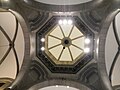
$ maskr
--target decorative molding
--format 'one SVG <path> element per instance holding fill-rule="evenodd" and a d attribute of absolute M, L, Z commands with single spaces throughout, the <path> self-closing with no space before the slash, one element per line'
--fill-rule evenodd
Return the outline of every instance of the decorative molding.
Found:
<path fill-rule="evenodd" d="M 91 48 L 91 52 L 83 56 L 85 57 L 81 58 L 81 60 L 77 60 L 79 61 L 74 64 L 75 65 L 70 65 L 69 67 L 66 65 L 67 66 L 63 65 L 57 65 L 53 62 L 50 59 L 48 55 L 47 57 L 47 54 L 42 51 L 41 52 L 41 47 L 45 44 L 41 42 L 41 38 L 45 37 L 45 33 L 46 35 L 49 31 L 50 30 L 57 24 L 59 19 L 63 17 L 55 16 L 53 16 L 42 28 L 38 31 L 36 35 L 37 39 L 37 46 L 36 50 L 37 56 L 43 63 L 44 65 L 45 63 L 46 67 L 48 67 L 49 70 L 54 73 L 76 73 L 90 61 L 93 57 L 93 50 L 94 44 L 93 46 L 94 33 L 91 31 L 89 29 L 80 19 L 79 17 L 75 16 L 71 17 L 73 20 L 77 28 L 81 30 L 81 32 L 83 32 L 86 37 L 90 38 L 91 42 L 92 43 L 88 46 Z"/>

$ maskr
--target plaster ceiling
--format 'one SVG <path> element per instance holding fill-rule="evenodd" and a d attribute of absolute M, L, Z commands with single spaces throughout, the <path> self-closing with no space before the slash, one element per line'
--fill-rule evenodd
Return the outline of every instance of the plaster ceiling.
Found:
<path fill-rule="evenodd" d="M 72 5 L 84 3 L 92 1 L 93 0 L 35 0 L 35 1 L 47 4 L 60 5 Z"/>
<path fill-rule="evenodd" d="M 107 71 L 109 74 L 110 67 L 114 57 L 118 48 L 114 35 L 113 30 L 112 23 L 109 29 L 106 41 L 105 51 L 107 52 L 105 52 L 106 58 L 105 56 L 106 60 L 106 65 Z M 0 66 L 0 72 L 4 72 L 5 73 L 0 73 L 0 78 L 2 77 L 6 77 L 15 78 L 16 72 L 16 68 L 15 57 L 12 50 L 11 52 L 10 50 L 10 52 L 3 63 Z M 7 34 L 8 34 L 11 39 L 14 37 L 15 29 L 15 19 L 14 15 L 9 12 L 0 12 L 0 24 L 4 29 Z M 24 39 L 22 29 L 19 23 L 19 28 L 17 37 L 15 43 L 15 47 L 18 54 L 18 55 L 20 66 L 20 68 L 23 60 L 24 54 Z M 2 58 L 9 47 L 9 43 L 1 31 L 0 34 L 0 59 Z M 112 79 L 113 81 L 113 85 L 119 85 L 120 83 L 120 78 L 119 80 L 120 72 L 118 72 L 118 68 L 120 68 L 120 64 L 119 66 L 120 60 L 120 55 L 118 58 L 118 61 L 116 65 L 115 64 L 115 68 L 114 70 Z M 66 87 L 60 86 L 61 87 L 50 86 L 52 87 L 47 87 L 39 90 L 58 90 L 60 89 L 67 90 Z M 120 25 L 119 21 L 120 23 L 120 14 L 118 14 L 117 17 L 117 29 L 118 29 Z M 46 1 L 40 0 L 35 0 L 38 1 L 42 2 L 44 3 L 55 4 L 57 3 L 53 1 L 55 0 L 52 1 L 54 2 L 47 2 L 47 0 Z M 72 4 L 80 3 L 81 2 L 77 2 L 80 0 L 76 0 L 76 2 L 73 2 L 70 0 Z M 70 88 L 68 89 L 71 90 L 76 90 L 78 89 Z M 120 32 L 119 30 L 117 31 L 119 36 L 120 36 Z M 58 4 L 64 4 L 62 3 L 64 2 L 60 3 Z M 83 0 L 81 0 L 82 3 Z M 11 67 L 8 67 L 9 66 Z"/>
<path fill-rule="evenodd" d="M 11 41 L 12 41 L 15 36 L 16 28 L 16 23 L 17 25 L 15 17 L 12 13 L 8 12 L 0 12 L 0 26 L 3 28 L 3 32 L 2 33 L 1 29 L 0 30 L 0 62 L 4 56 L 5 56 L 4 60 L 0 65 L 0 72 L 3 72 L 1 73 L 0 74 L 0 78 L 6 77 L 7 78 L 13 78 L 13 80 L 16 76 L 17 71 L 16 60 L 15 53 L 12 47 L 7 55 L 5 55 L 8 49 L 10 48 L 10 44 L 8 39 L 7 41 L 6 35 L 5 37 L 4 33 L 3 33 L 4 32 L 7 34 Z M 18 22 L 18 30 L 16 35 L 17 35 L 15 39 L 14 46 L 15 50 L 17 54 L 17 57 L 19 61 L 19 69 L 21 66 L 23 61 L 24 53 L 24 41 L 22 29 L 20 24 Z"/>
<path fill-rule="evenodd" d="M 118 85 L 120 85 L 120 80 L 119 75 L 120 77 L 120 70 L 119 72 L 120 66 L 120 53 L 119 55 L 114 69 L 112 79 L 113 77 L 112 81 L 113 79 L 113 84 Z M 120 40 L 120 12 L 116 17 L 116 24 L 117 28 L 116 26 L 117 30 L 117 32 Z M 117 47 L 117 49 L 118 49 L 118 48 Z M 117 53 L 117 52 L 116 51 L 116 53 Z"/>
<path fill-rule="evenodd" d="M 51 86 L 40 89 L 38 90 L 79 90 L 77 89 L 72 87 L 66 86 L 59 86 L 55 85 L 57 86 Z"/>
<path fill-rule="evenodd" d="M 110 24 L 112 25 L 110 25 L 106 40 L 105 53 L 105 57 L 106 55 L 105 59 L 107 71 L 108 75 L 109 74 L 110 68 L 114 58 L 115 58 L 115 56 L 118 50 L 118 44 L 117 43 L 114 35 L 112 23 Z M 112 78 L 112 85 L 120 85 L 120 77 L 119 79 L 120 74 L 119 70 L 120 68 L 120 64 L 119 66 L 120 62 L 120 54 L 117 59 L 117 61 L 114 68 Z M 116 17 L 116 24 L 117 32 L 120 40 L 120 32 L 119 27 L 120 29 L 120 22 L 119 24 L 120 20 L 120 12 Z"/>

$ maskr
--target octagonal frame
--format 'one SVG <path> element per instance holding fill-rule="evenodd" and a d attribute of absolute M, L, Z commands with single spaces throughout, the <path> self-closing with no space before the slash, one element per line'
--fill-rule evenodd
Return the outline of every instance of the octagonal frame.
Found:
<path fill-rule="evenodd" d="M 72 65 L 77 62 L 77 60 L 81 59 L 84 55 L 85 54 L 84 51 L 85 46 L 84 44 L 86 43 L 82 42 L 82 43 L 84 47 L 84 48 L 82 47 L 81 49 L 81 45 L 79 46 L 78 44 L 77 46 L 73 43 L 72 44 L 72 40 L 73 42 L 77 40 L 80 39 L 84 40 L 85 42 L 85 35 L 73 24 L 74 25 L 69 25 L 70 28 L 68 29 L 71 29 L 66 31 L 70 33 L 67 33 L 68 35 L 64 35 L 67 34 L 65 33 L 65 29 L 62 28 L 62 26 L 64 27 L 65 25 L 60 25 L 58 24 L 51 29 L 53 30 L 48 31 L 48 32 L 45 36 L 45 52 L 51 59 L 55 64 L 60 65 L 60 64 L 63 65 Z M 58 41 L 58 39 L 61 43 L 53 45 L 52 47 L 49 47 L 49 42 L 51 42 L 48 40 L 50 37 L 53 38 Z M 58 26 L 60 31 L 59 34 L 60 34 L 61 31 L 61 33 L 63 37 L 60 37 L 60 38 L 54 35 L 51 35 L 52 32 L 54 32 L 54 29 L 55 31 Z M 73 53 L 70 47 L 72 47 L 70 46 L 74 47 L 75 50 L 75 48 L 80 51 L 81 51 L 75 58 L 73 54 Z M 58 53 L 59 57 L 57 59 L 53 53 L 52 55 L 52 51 L 49 51 L 56 48 L 56 47 L 60 46 L 62 47 L 58 49 L 56 53 Z M 61 60 L 61 57 L 65 55 L 62 54 L 66 51 L 64 50 L 69 50 L 66 52 L 69 52 L 69 55 L 68 55 L 70 59 L 71 60 L 67 59 Z M 79 36 L 71 37 L 72 33 L 72 31 L 73 33 L 75 29 L 78 29 L 76 30 L 80 32 L 76 32 L 80 34 Z M 66 40 L 68 40 L 69 44 L 65 44 L 62 42 Z M 57 52 L 60 51 L 60 53 Z M 53 42 L 52 40 L 51 43 L 52 42 Z"/>
<path fill-rule="evenodd" d="M 94 50 L 93 52 L 94 44 L 93 46 L 94 42 L 94 34 L 83 22 L 78 16 L 72 16 L 72 17 L 70 16 L 68 17 L 72 19 L 75 25 L 86 37 L 90 39 L 91 43 L 88 45 L 90 48 L 90 52 L 85 54 L 82 58 L 79 58 L 82 60 L 79 60 L 72 65 L 64 65 L 60 64 L 58 65 L 52 61 L 50 57 L 43 51 L 41 51 L 41 47 L 45 46 L 45 43 L 43 42 L 41 42 L 41 38 L 44 38 L 47 33 L 57 24 L 58 24 L 58 20 L 65 18 L 64 16 L 60 17 L 61 16 L 55 16 L 51 17 L 48 21 L 48 22 L 45 23 L 41 29 L 40 28 L 36 34 L 37 41 L 35 42 L 37 42 L 36 46 L 37 44 L 36 49 L 36 54 L 39 59 L 51 72 L 56 73 L 76 73 L 84 66 L 90 61 L 93 59 L 94 55 Z"/>

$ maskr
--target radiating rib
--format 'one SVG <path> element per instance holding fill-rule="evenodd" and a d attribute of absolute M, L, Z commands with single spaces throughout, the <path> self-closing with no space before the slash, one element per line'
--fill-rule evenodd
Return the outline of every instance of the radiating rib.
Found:
<path fill-rule="evenodd" d="M 73 44 L 72 43 L 73 46 L 83 51 L 83 49 Z"/>
<path fill-rule="evenodd" d="M 118 45 L 120 46 L 120 42 L 118 33 L 117 32 L 116 25 L 115 21 L 117 20 L 114 18 L 113 23 L 113 29 L 116 40 Z"/>
<path fill-rule="evenodd" d="M 8 49 L 1 60 L 0 61 L 0 66 L 2 64 L 8 55 L 11 49 L 11 47 L 8 48 Z"/>
<path fill-rule="evenodd" d="M 47 49 L 49 50 L 58 46 L 62 44 L 58 44 L 56 45 L 55 45 Z"/>
<path fill-rule="evenodd" d="M 48 35 L 59 40 L 61 40 L 61 39 L 55 36 L 51 35 Z"/>
<path fill-rule="evenodd" d="M 65 37 L 65 35 L 63 30 L 61 26 L 59 24 L 59 26 L 64 37 Z"/>
<path fill-rule="evenodd" d="M 3 28 L 0 26 L 0 29 L 5 36 L 9 43 L 11 43 L 12 42 L 10 38 Z"/>
<path fill-rule="evenodd" d="M 74 26 L 73 24 L 73 27 L 72 27 L 70 32 L 68 36 L 69 38 L 73 30 Z"/>
<path fill-rule="evenodd" d="M 16 62 L 17 70 L 16 77 L 18 75 L 19 71 L 19 62 L 18 58 L 17 53 L 14 47 L 12 48 L 15 56 Z"/>
<path fill-rule="evenodd" d="M 60 60 L 61 57 L 64 50 L 63 48 L 59 56 L 58 60 Z"/>
<path fill-rule="evenodd" d="M 116 55 L 115 56 L 110 69 L 109 76 L 110 81 L 111 81 L 114 68 L 117 61 L 118 57 L 120 53 L 120 51 L 117 51 Z"/>
<path fill-rule="evenodd" d="M 72 53 L 69 47 L 68 48 L 69 52 L 72 60 L 73 62 L 73 58 Z"/>
<path fill-rule="evenodd" d="M 78 39 L 84 37 L 84 35 L 71 39 L 73 40 Z"/>
<path fill-rule="evenodd" d="M 13 44 L 15 41 L 17 36 L 18 30 L 18 25 L 19 27 L 18 23 L 18 20 L 16 18 L 16 27 L 14 36 L 12 42 L 13 40 Z"/>

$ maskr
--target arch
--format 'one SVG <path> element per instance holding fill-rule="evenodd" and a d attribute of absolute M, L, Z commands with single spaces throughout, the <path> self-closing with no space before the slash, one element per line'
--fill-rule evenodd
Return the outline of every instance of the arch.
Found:
<path fill-rule="evenodd" d="M 102 24 L 101 30 L 98 37 L 97 42 L 97 46 L 96 50 L 97 60 L 98 71 L 101 81 L 102 85 L 104 89 L 105 90 L 113 90 L 113 89 L 108 76 L 107 73 L 105 62 L 105 48 L 106 38 L 108 30 L 109 27 L 114 18 L 119 11 L 120 10 L 113 10 L 111 9 L 110 13 L 109 11 L 107 12 L 108 14 L 106 18 L 103 23 L 105 24 L 103 26 Z"/>
<path fill-rule="evenodd" d="M 58 79 L 54 79 L 50 80 L 47 80 L 32 86 L 33 87 L 31 87 L 27 90 L 38 90 L 38 89 L 50 86 L 60 85 L 73 87 L 76 88 L 80 90 L 91 90 L 91 89 L 84 85 L 80 83 L 73 81 L 66 80 Z"/>
<path fill-rule="evenodd" d="M 25 74 L 28 69 L 30 62 L 30 39 L 29 28 L 27 22 L 25 20 L 24 14 L 23 16 L 21 9 L 20 11 L 20 8 L 16 7 L 18 8 L 12 8 L 9 6 L 4 7 L 3 3 L 4 4 L 7 4 L 1 1 L 0 2 L 0 6 L 1 4 L 0 8 L 0 12 L 9 12 L 13 14 L 17 19 L 21 26 L 23 32 L 24 40 L 24 53 L 23 62 L 20 70 L 15 80 L 11 83 L 10 87 L 7 88 L 15 88 L 16 86 L 17 85 L 21 82 L 23 77 L 24 77 Z M 14 6 L 16 4 L 14 3 L 9 3 L 9 4 Z"/>
<path fill-rule="evenodd" d="M 37 2 L 37 0 L 23 0 L 21 1 L 25 6 L 27 4 L 29 6 L 37 9 L 38 10 L 46 11 L 51 12 L 70 12 L 75 11 L 73 12 L 80 11 L 85 11 L 90 10 L 101 4 L 102 4 L 103 0 L 92 0 L 88 2 L 84 3 L 80 4 L 82 3 L 78 4 L 72 5 L 60 5 L 48 4 L 40 2 Z"/>

